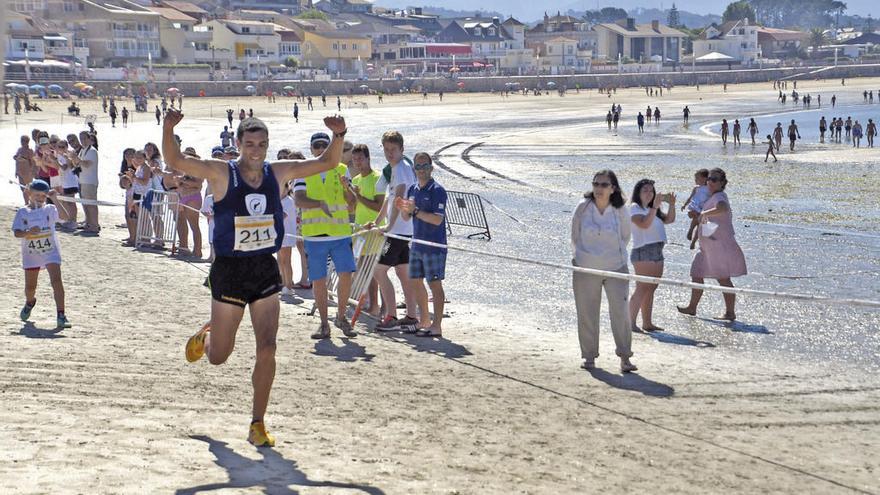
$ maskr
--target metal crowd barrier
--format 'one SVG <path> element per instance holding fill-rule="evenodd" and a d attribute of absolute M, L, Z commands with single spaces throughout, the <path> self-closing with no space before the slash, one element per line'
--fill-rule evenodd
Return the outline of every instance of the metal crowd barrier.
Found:
<path fill-rule="evenodd" d="M 144 196 L 140 204 L 137 226 L 137 234 L 135 244 L 138 249 L 145 246 L 154 247 L 158 244 L 162 247 L 169 242 L 172 255 L 177 249 L 177 224 L 179 200 L 178 193 L 162 191 L 150 190 Z"/>
<path fill-rule="evenodd" d="M 356 306 L 351 322 L 353 326 L 360 316 L 362 306 L 366 299 L 370 283 L 373 279 L 374 272 L 382 253 L 385 242 L 385 236 L 380 231 L 374 230 L 352 235 L 353 250 L 356 261 L 356 270 L 352 277 L 352 286 L 348 302 Z M 327 283 L 328 297 L 332 300 L 337 292 L 338 279 L 332 262 L 328 262 L 328 279 Z M 317 306 L 313 304 L 310 314 L 314 315 Z M 375 304 L 379 301 L 371 301 L 371 304 Z"/>
<path fill-rule="evenodd" d="M 457 225 L 467 227 L 477 228 L 481 231 L 468 235 L 468 238 L 481 237 L 491 241 L 491 236 L 481 197 L 477 194 L 453 191 L 447 191 L 446 220 L 448 231 L 452 233 L 451 225 Z"/>

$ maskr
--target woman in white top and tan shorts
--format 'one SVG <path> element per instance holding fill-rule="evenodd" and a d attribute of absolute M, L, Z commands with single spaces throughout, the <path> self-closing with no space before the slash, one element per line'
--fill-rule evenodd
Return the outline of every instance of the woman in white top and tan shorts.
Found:
<path fill-rule="evenodd" d="M 632 224 L 632 240 L 633 244 L 630 259 L 637 275 L 656 277 L 662 277 L 664 266 L 663 248 L 667 240 L 665 225 L 675 221 L 675 194 L 657 194 L 652 180 L 642 178 L 634 187 L 630 209 L 630 217 Z M 662 328 L 655 326 L 652 321 L 653 299 L 657 284 L 638 282 L 629 302 L 630 320 L 634 331 L 640 330 L 636 323 L 639 310 L 642 314 L 642 329 L 646 331 L 662 331 Z M 662 201 L 669 204 L 666 214 L 661 209 Z"/>

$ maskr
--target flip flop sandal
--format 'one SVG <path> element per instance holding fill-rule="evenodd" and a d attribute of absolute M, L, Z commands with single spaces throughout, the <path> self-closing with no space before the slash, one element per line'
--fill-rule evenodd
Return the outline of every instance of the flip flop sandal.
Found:
<path fill-rule="evenodd" d="M 306 284 L 296 283 L 293 287 L 294 289 L 311 290 L 312 288 L 312 284 L 304 285 Z"/>
<path fill-rule="evenodd" d="M 415 336 L 422 337 L 442 337 L 442 333 L 436 333 L 428 329 L 420 329 L 415 332 Z"/>

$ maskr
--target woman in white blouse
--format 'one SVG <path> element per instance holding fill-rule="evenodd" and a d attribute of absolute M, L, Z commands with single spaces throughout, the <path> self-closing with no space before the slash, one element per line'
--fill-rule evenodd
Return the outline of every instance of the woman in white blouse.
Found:
<path fill-rule="evenodd" d="M 616 175 L 611 170 L 603 170 L 593 176 L 592 191 L 586 194 L 576 209 L 572 221 L 571 239 L 573 251 L 573 265 L 581 267 L 628 274 L 627 247 L 630 237 L 630 221 L 625 206 L 625 202 Z M 630 362 L 632 331 L 627 310 L 628 280 L 575 272 L 573 276 L 573 285 L 578 321 L 578 332 L 584 369 L 590 370 L 595 367 L 595 360 L 599 354 L 599 338 L 601 295 L 603 287 L 608 301 L 611 327 L 622 372 L 630 372 L 638 369 Z"/>
<path fill-rule="evenodd" d="M 630 218 L 633 225 L 632 232 L 633 247 L 630 258 L 636 274 L 654 277 L 662 277 L 664 266 L 663 248 L 667 240 L 665 225 L 675 221 L 675 194 L 657 194 L 652 180 L 642 178 L 634 187 L 630 209 Z M 653 299 L 657 284 L 638 282 L 629 303 L 629 317 L 634 331 L 639 331 L 636 321 L 640 309 L 642 316 L 642 329 L 646 331 L 662 331 L 652 321 Z M 668 203 L 667 213 L 660 210 L 663 201 Z"/>

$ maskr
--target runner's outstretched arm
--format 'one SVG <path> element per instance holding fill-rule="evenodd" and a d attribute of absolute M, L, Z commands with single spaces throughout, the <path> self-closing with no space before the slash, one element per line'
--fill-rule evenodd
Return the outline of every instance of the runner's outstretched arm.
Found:
<path fill-rule="evenodd" d="M 339 165 L 342 155 L 344 140 L 344 136 L 347 131 L 346 124 L 342 116 L 325 116 L 324 123 L 332 133 L 332 139 L 328 148 L 318 158 L 303 160 L 283 160 L 272 162 L 272 166 L 279 183 L 283 184 L 291 180 L 306 177 L 328 171 Z"/>
<path fill-rule="evenodd" d="M 164 121 L 162 141 L 162 151 L 166 164 L 173 169 L 190 176 L 208 180 L 214 188 L 214 182 L 226 182 L 228 173 L 227 166 L 222 160 L 206 159 L 199 159 L 183 155 L 180 150 L 180 146 L 174 136 L 174 127 L 183 119 L 183 114 L 178 110 L 172 108 L 167 111 Z"/>

